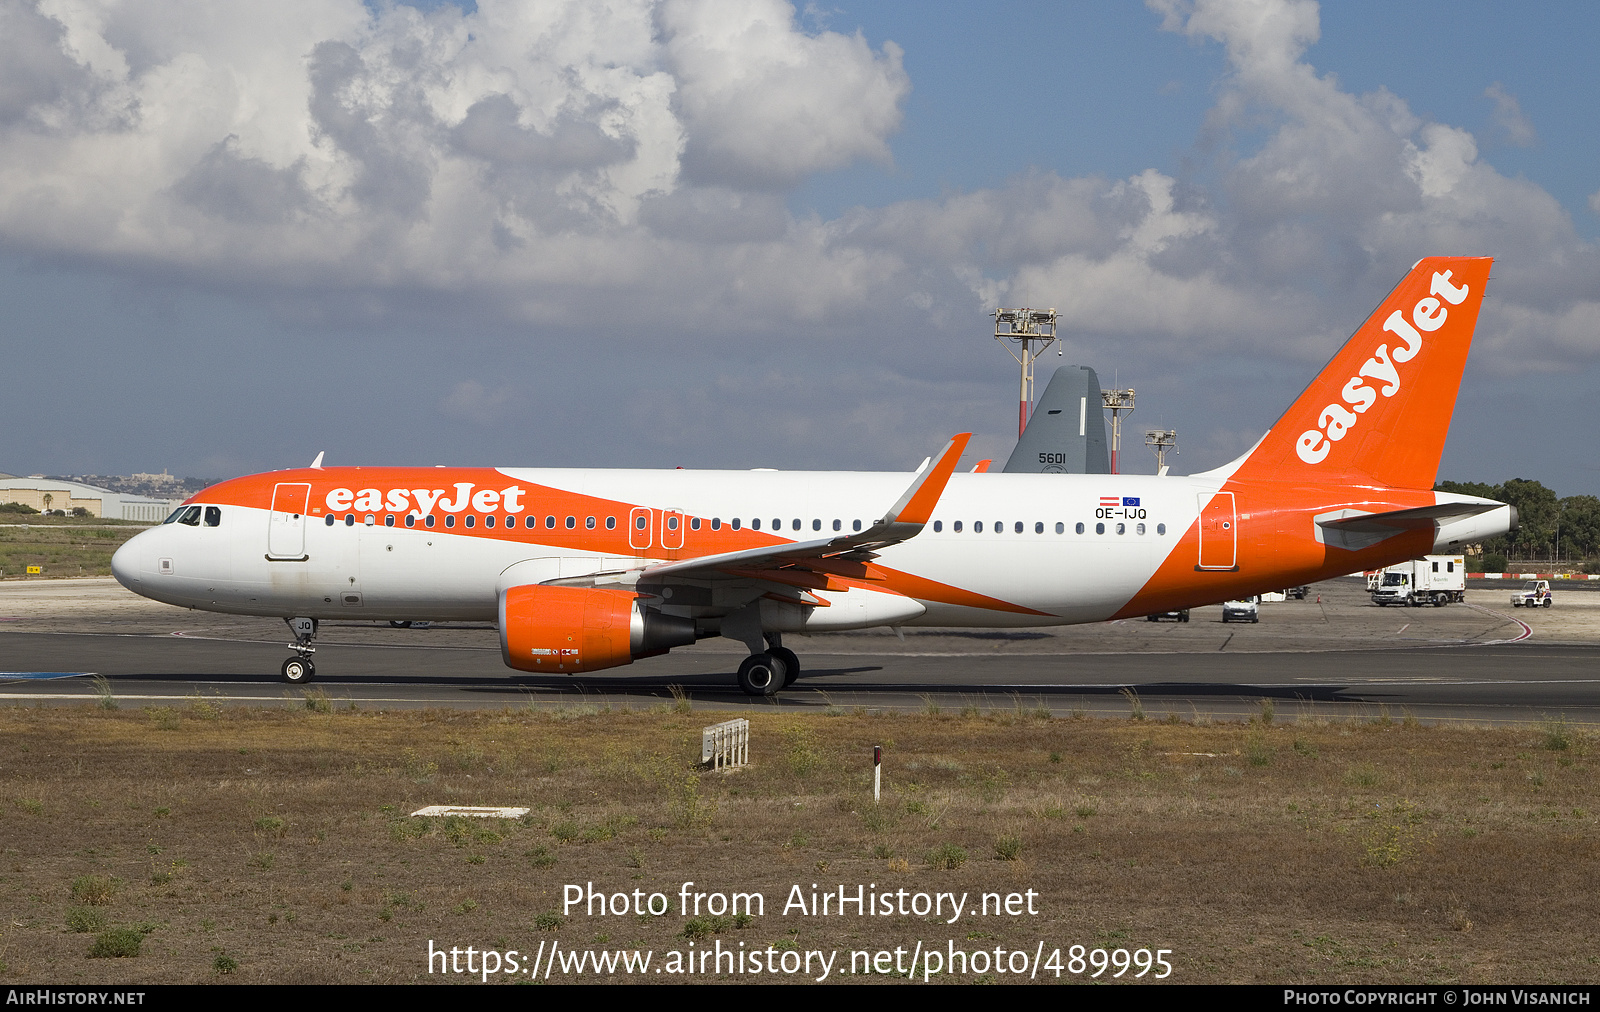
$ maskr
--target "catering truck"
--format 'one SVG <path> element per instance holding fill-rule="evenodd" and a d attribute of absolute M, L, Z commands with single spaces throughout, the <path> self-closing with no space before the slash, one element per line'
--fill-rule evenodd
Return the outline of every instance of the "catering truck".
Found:
<path fill-rule="evenodd" d="M 1417 607 L 1429 604 L 1440 607 L 1450 603 L 1464 601 L 1465 581 L 1464 557 L 1460 556 L 1430 556 L 1388 567 L 1368 576 L 1372 602 L 1380 606 L 1393 604 Z"/>

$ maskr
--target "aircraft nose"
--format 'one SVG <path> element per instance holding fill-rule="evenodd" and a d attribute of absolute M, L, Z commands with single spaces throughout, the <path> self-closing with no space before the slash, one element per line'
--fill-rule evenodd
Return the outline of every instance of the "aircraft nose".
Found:
<path fill-rule="evenodd" d="M 122 586 L 136 593 L 140 591 L 140 571 L 138 563 L 138 554 L 141 549 L 135 546 L 144 535 L 140 534 L 123 544 L 114 554 L 111 561 L 112 574 Z"/>

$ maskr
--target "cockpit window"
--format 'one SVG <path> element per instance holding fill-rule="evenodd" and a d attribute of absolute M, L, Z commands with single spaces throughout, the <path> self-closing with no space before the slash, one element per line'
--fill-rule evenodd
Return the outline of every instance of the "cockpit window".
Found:
<path fill-rule="evenodd" d="M 187 507 L 184 511 L 182 516 L 178 518 L 178 522 L 185 525 L 194 526 L 199 526 L 201 518 L 201 514 L 202 508 L 197 505 Z"/>
<path fill-rule="evenodd" d="M 186 511 L 189 508 L 185 506 L 178 506 L 163 522 L 163 524 L 171 524 L 178 520 Z"/>
<path fill-rule="evenodd" d="M 220 525 L 221 517 L 221 511 L 219 507 L 213 506 L 206 506 L 204 509 L 204 526 L 209 527 L 216 527 Z"/>

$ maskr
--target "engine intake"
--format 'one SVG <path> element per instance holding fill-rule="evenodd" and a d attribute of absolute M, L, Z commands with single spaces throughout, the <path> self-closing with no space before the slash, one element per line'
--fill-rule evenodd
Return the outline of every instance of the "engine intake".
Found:
<path fill-rule="evenodd" d="M 671 648 L 695 642 L 695 625 L 691 619 L 669 616 L 643 606 L 637 593 L 622 590 L 531 585 L 508 587 L 499 598 L 499 629 L 504 664 L 516 670 L 551 673 L 581 673 L 629 664 L 636 658 L 665 652 Z"/>

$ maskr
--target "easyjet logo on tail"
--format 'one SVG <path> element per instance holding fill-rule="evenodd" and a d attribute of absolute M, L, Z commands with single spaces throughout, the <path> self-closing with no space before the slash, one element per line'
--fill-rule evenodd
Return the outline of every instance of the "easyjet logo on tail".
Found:
<path fill-rule="evenodd" d="M 1459 306 L 1469 295 L 1469 286 L 1456 286 L 1452 281 L 1453 270 L 1433 273 L 1428 296 L 1421 299 L 1412 307 L 1410 322 L 1398 308 L 1384 322 L 1382 330 L 1391 333 L 1405 344 L 1380 345 L 1373 354 L 1345 384 L 1340 393 L 1343 403 L 1330 403 L 1318 414 L 1318 428 L 1308 429 L 1297 438 L 1296 451 L 1301 460 L 1310 465 L 1320 464 L 1327 458 L 1335 442 L 1342 440 L 1381 396 L 1390 398 L 1400 391 L 1402 378 L 1399 366 L 1411 361 L 1422 350 L 1424 335 L 1438 331 L 1448 317 L 1448 306 Z M 1367 384 L 1367 380 L 1375 381 L 1375 386 Z"/>

